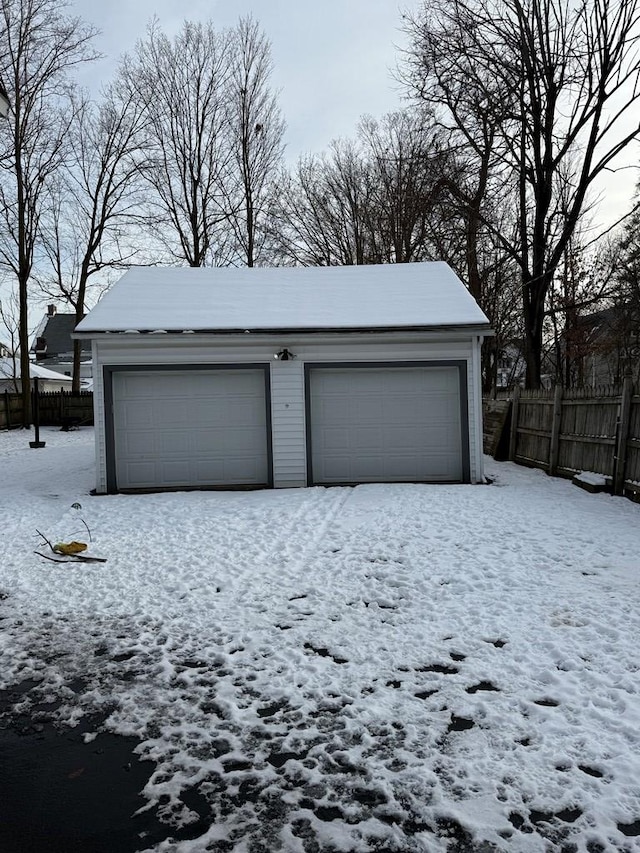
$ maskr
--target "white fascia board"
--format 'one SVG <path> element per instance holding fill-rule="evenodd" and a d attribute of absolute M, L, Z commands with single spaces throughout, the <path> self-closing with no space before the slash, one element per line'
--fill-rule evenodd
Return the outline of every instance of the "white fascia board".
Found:
<path fill-rule="evenodd" d="M 450 326 L 420 330 L 410 329 L 377 329 L 373 330 L 359 329 L 347 330 L 343 329 L 310 331 L 305 329 L 300 330 L 288 329 L 278 330 L 193 332 L 195 331 L 151 333 L 133 331 L 127 332 L 75 332 L 71 337 L 83 340 L 92 340 L 100 343 L 117 341 L 118 345 L 142 346 L 152 341 L 156 346 L 161 342 L 171 346 L 179 343 L 200 344 L 237 345 L 242 343 L 253 344 L 269 343 L 281 340 L 293 340 L 301 342 L 312 339 L 313 343 L 351 341 L 382 342 L 387 341 L 404 342 L 428 342 L 442 340 L 466 340 L 477 337 L 483 338 L 493 336 L 495 331 L 486 326 Z"/>

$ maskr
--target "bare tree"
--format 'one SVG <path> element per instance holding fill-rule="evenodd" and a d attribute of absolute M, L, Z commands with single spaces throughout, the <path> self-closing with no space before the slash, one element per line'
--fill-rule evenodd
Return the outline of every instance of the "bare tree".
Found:
<path fill-rule="evenodd" d="M 5 330 L 1 333 L 6 336 L 5 340 L 0 341 L 2 343 L 7 342 L 9 351 L 6 357 L 10 359 L 12 370 L 12 379 L 15 393 L 18 393 L 20 389 L 18 382 L 19 371 L 17 362 L 19 354 L 18 347 L 20 319 L 19 300 L 15 288 L 4 301 L 0 300 L 0 329 Z M 0 351 L 0 358 L 5 354 Z M 0 346 L 0 350 L 4 349 Z"/>
<path fill-rule="evenodd" d="M 499 234 L 503 246 L 520 267 L 527 383 L 531 388 L 540 385 L 546 299 L 556 271 L 580 219 L 588 207 L 588 193 L 595 180 L 606 170 L 614 168 L 619 155 L 640 132 L 637 105 L 640 95 L 640 57 L 637 52 L 638 0 L 604 0 L 575 4 L 565 0 L 458 0 L 454 3 L 428 7 L 409 22 L 414 36 L 412 51 L 414 80 L 422 63 L 426 87 L 441 88 L 434 62 L 434 31 L 442 38 L 438 57 L 445 56 L 454 79 L 466 85 L 466 101 L 473 97 L 480 105 L 490 97 L 494 83 L 498 80 L 499 103 L 496 146 L 506 179 L 516 190 L 517 237 Z M 457 100 L 444 96 L 441 109 L 457 129 L 457 138 L 470 150 L 476 140 L 464 132 L 464 113 L 459 114 Z M 462 33 L 464 51 L 448 52 L 447 32 Z"/>
<path fill-rule="evenodd" d="M 429 239 L 436 204 L 445 185 L 447 154 L 441 148 L 439 136 L 431 115 L 424 112 L 399 111 L 388 114 L 378 121 L 368 117 L 361 121 L 359 131 L 366 158 L 370 164 L 375 200 L 371 216 L 375 217 L 375 228 L 377 247 L 374 258 L 376 262 L 405 263 L 429 258 L 433 247 Z"/>
<path fill-rule="evenodd" d="M 73 307 L 77 323 L 84 317 L 89 283 L 97 272 L 127 267 L 137 255 L 131 244 L 130 228 L 137 223 L 140 198 L 138 165 L 135 160 L 138 134 L 143 126 L 144 116 L 135 100 L 112 89 L 105 92 L 104 99 L 99 106 L 87 100 L 79 102 L 75 111 L 76 119 L 70 130 L 69 154 L 48 195 L 47 213 L 43 222 L 43 242 L 51 271 L 39 276 L 40 289 L 48 296 L 55 299 L 62 298 Z M 74 341 L 73 373 L 73 392 L 80 391 L 81 341 Z"/>
<path fill-rule="evenodd" d="M 75 66 L 94 58 L 90 45 L 95 31 L 76 18 L 64 16 L 61 5 L 53 0 L 2 0 L 2 30 L 0 34 L 0 83 L 7 92 L 11 106 L 9 116 L 11 137 L 3 153 L 2 161 L 3 175 L 0 184 L 0 215 L 3 219 L 0 240 L 0 264 L 11 270 L 17 279 L 20 311 L 19 337 L 24 426 L 29 428 L 31 420 L 28 321 L 29 284 L 39 239 L 44 194 L 65 156 L 68 133 L 73 117 L 68 98 L 70 86 L 68 74 Z"/>
<path fill-rule="evenodd" d="M 591 380 L 585 371 L 586 361 L 593 356 L 597 344 L 594 333 L 598 324 L 597 316 L 608 310 L 615 291 L 616 255 L 604 240 L 598 249 L 585 250 L 584 245 L 589 239 L 585 230 L 578 227 L 567 247 L 558 267 L 547 297 L 546 323 L 551 333 L 547 336 L 550 340 L 547 369 L 555 382 L 569 388 L 582 386 Z"/>
<path fill-rule="evenodd" d="M 325 155 L 301 158 L 293 177 L 289 178 L 281 194 L 282 206 L 280 217 L 286 257 L 297 263 L 328 265 L 408 262 L 429 257 L 433 246 L 429 238 L 441 185 L 445 156 L 440 149 L 432 126 L 422 117 L 399 112 L 386 115 L 380 122 L 365 117 L 359 125 L 357 140 L 333 141 Z"/>
<path fill-rule="evenodd" d="M 610 265 L 613 271 L 613 284 L 610 296 L 610 309 L 606 317 L 606 334 L 603 348 L 605 355 L 613 368 L 612 372 L 615 379 L 620 382 L 627 371 L 635 377 L 636 381 L 640 380 L 640 183 L 636 190 L 635 198 L 624 227 L 610 244 L 611 258 Z"/>
<path fill-rule="evenodd" d="M 618 304 L 627 305 L 636 315 L 636 321 L 640 328 L 640 182 L 637 187 L 634 202 L 627 221 L 622 232 L 619 236 L 616 255 L 617 261 L 617 284 L 614 297 Z"/>
<path fill-rule="evenodd" d="M 503 237 L 514 237 L 515 212 L 511 199 L 513 192 L 512 175 L 504 166 L 501 145 L 501 126 L 510 110 L 511 98 L 505 81 L 474 61 L 474 21 L 466 9 L 435 0 L 434 5 L 413 18 L 405 17 L 405 27 L 410 37 L 411 47 L 405 54 L 399 76 L 410 98 L 420 106 L 426 104 L 440 130 L 449 161 L 443 180 L 443 192 L 431 233 L 439 257 L 447 261 L 458 273 L 490 320 L 494 336 L 484 340 L 482 354 L 483 392 L 488 393 L 496 388 L 499 363 L 506 353 L 522 349 L 522 335 L 517 320 L 519 289 L 517 265 L 502 245 Z"/>
<path fill-rule="evenodd" d="M 274 194 L 274 182 L 281 165 L 285 125 L 275 95 L 269 87 L 272 65 L 270 43 L 254 19 L 241 18 L 232 35 L 231 69 L 226 110 L 232 168 L 228 181 L 230 223 L 233 233 L 236 259 L 250 267 L 264 260 L 268 231 L 266 224 Z"/>
<path fill-rule="evenodd" d="M 318 156 L 307 156 L 300 159 L 292 175 L 283 175 L 281 182 L 277 219 L 282 256 L 288 263 L 325 266 L 370 263 L 369 251 L 371 244 L 370 225 L 367 220 L 372 206 L 371 178 L 368 165 L 359 147 L 350 140 L 331 143 L 328 152 Z"/>
<path fill-rule="evenodd" d="M 511 98 L 505 81 L 474 61 L 474 22 L 471 14 L 465 7 L 455 4 L 455 10 L 443 0 L 435 0 L 434 4 L 413 18 L 405 17 L 405 24 L 412 46 L 405 54 L 400 76 L 410 97 L 419 104 L 427 103 L 443 132 L 445 145 L 455 165 L 446 174 L 446 187 L 449 196 L 447 220 L 455 222 L 456 240 L 463 246 L 464 262 L 460 270 L 471 292 L 484 310 L 488 310 L 484 284 L 485 275 L 481 261 L 489 232 L 484 220 L 491 219 L 491 230 L 496 231 L 496 210 L 501 227 L 505 221 L 504 212 L 509 193 L 504 186 L 508 179 L 501 161 L 500 142 L 501 124 L 509 110 Z M 495 241 L 489 237 L 491 265 L 495 263 Z"/>
<path fill-rule="evenodd" d="M 174 259 L 185 261 L 191 266 L 203 266 L 211 263 L 215 254 L 219 228 L 228 218 L 224 188 L 231 168 L 227 121 L 226 102 L 229 81 L 231 40 L 229 32 L 217 32 L 211 22 L 205 24 L 186 22 L 172 41 L 161 32 L 156 20 L 150 25 L 146 40 L 138 43 L 134 57 L 125 57 L 119 74 L 119 87 L 133 98 L 146 115 L 144 130 L 139 137 L 140 151 L 137 166 L 154 193 L 149 202 L 150 224 L 156 237 Z"/>

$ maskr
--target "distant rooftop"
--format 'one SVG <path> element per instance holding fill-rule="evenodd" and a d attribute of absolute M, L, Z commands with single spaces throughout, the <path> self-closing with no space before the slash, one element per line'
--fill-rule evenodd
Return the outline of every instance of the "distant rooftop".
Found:
<path fill-rule="evenodd" d="M 63 354 L 71 354 L 73 350 L 73 340 L 71 336 L 76 323 L 75 314 L 71 313 L 51 313 L 45 317 L 38 330 L 30 349 L 31 352 L 36 352 L 39 338 L 43 338 L 46 344 L 44 359 L 56 358 Z M 83 341 L 82 350 L 84 354 L 90 354 L 91 346 L 89 341 Z"/>
<path fill-rule="evenodd" d="M 31 362 L 29 366 L 29 374 L 32 379 L 36 377 L 42 379 L 53 381 L 60 381 L 64 383 L 71 383 L 71 377 L 59 373 Z M 18 356 L 16 356 L 15 363 L 15 378 L 14 375 L 14 362 L 12 358 L 0 358 L 0 379 L 5 380 L 21 377 L 20 361 Z"/>

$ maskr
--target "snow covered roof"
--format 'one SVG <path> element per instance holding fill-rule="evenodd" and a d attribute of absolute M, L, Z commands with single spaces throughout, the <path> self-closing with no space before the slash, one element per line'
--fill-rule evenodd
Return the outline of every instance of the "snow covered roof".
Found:
<path fill-rule="evenodd" d="M 29 370 L 30 378 L 46 379 L 46 380 L 72 383 L 72 378 L 55 371 L 40 366 L 34 363 L 30 363 Z M 12 358 L 0 358 L 0 379 L 14 379 L 14 364 Z M 20 378 L 21 374 L 19 357 L 16 355 L 15 366 L 15 378 Z"/>
<path fill-rule="evenodd" d="M 141 331 L 253 331 L 428 328 L 470 326 L 488 329 L 488 320 L 453 270 L 444 261 L 410 264 L 330 267 L 230 268 L 154 268 L 134 269 L 127 272 L 77 326 L 77 333 Z"/>

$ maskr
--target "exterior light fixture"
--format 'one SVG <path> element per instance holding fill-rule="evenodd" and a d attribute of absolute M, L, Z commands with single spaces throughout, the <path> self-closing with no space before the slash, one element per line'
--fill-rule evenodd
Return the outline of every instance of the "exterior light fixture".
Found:
<path fill-rule="evenodd" d="M 286 348 L 282 349 L 274 354 L 274 359 L 281 361 L 287 361 L 292 360 L 296 357 L 293 353 Z"/>

